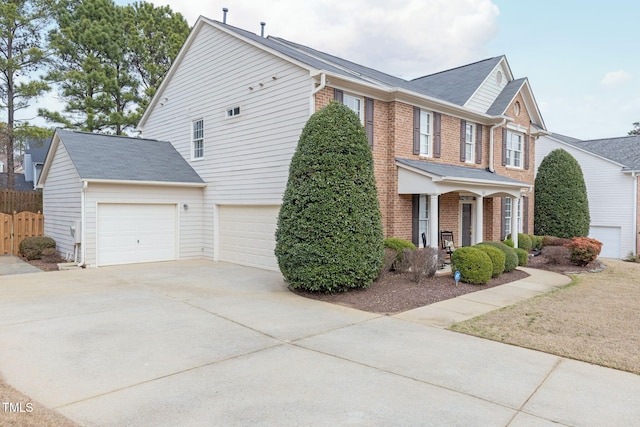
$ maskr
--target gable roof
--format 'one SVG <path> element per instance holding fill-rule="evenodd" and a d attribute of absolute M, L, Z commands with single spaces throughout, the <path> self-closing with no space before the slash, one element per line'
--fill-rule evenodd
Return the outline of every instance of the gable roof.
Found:
<path fill-rule="evenodd" d="M 45 160 L 52 138 L 45 138 L 43 139 L 33 140 L 29 140 L 28 143 L 29 148 L 25 150 L 25 154 L 31 154 L 32 163 L 37 164 L 43 164 Z"/>
<path fill-rule="evenodd" d="M 148 139 L 124 137 L 57 129 L 50 148 L 54 153 L 58 144 L 62 144 L 66 150 L 81 180 L 92 181 L 115 181 L 147 183 L 163 183 L 196 184 L 204 187 L 204 181 L 178 152 L 172 144 L 168 142 Z M 54 156 L 50 156 L 46 162 L 40 180 L 44 182 Z"/>
<path fill-rule="evenodd" d="M 493 115 L 500 115 L 504 114 L 506 110 L 518 93 L 524 84 L 528 80 L 525 78 L 520 78 L 522 79 L 513 80 L 507 83 L 502 91 L 495 100 L 491 107 L 487 111 L 488 114 Z"/>
<path fill-rule="evenodd" d="M 519 85 L 507 85 L 499 103 L 486 112 L 472 111 L 464 106 L 484 83 L 492 72 L 500 63 L 504 62 L 508 80 L 514 80 L 511 71 L 504 55 L 490 58 L 470 64 L 411 80 L 406 80 L 317 50 L 309 47 L 274 36 L 263 37 L 239 28 L 200 16 L 193 29 L 139 122 L 138 128 L 142 129 L 149 115 L 162 95 L 165 87 L 186 54 L 194 39 L 204 26 L 209 25 L 308 70 L 312 77 L 324 73 L 345 81 L 359 83 L 391 95 L 395 93 L 403 93 L 411 99 L 440 103 L 443 107 L 451 108 L 459 114 L 466 113 L 488 119 L 501 117 L 506 107 L 502 108 L 505 100 L 513 99 L 514 95 L 511 91 Z M 536 105 L 532 110 L 534 123 L 544 129 L 544 123 Z M 501 109 L 501 114 L 491 114 Z M 529 97 L 535 103 L 531 93 Z"/>
<path fill-rule="evenodd" d="M 631 171 L 640 171 L 640 135 L 589 140 L 581 140 L 554 133 L 550 135 L 556 139 L 567 144 L 577 147 L 622 165 L 624 170 Z"/>
<path fill-rule="evenodd" d="M 464 105 L 471 97 L 491 72 L 500 62 L 505 56 L 500 56 L 487 59 L 452 69 L 425 76 L 412 80 L 411 84 L 421 93 L 459 105 Z"/>

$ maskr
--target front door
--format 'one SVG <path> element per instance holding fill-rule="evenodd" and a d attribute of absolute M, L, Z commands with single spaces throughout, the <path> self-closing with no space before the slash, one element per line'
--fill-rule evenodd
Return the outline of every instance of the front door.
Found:
<path fill-rule="evenodd" d="M 461 207 L 462 209 L 461 234 L 461 242 L 462 246 L 471 246 L 472 222 L 472 203 L 463 203 Z"/>

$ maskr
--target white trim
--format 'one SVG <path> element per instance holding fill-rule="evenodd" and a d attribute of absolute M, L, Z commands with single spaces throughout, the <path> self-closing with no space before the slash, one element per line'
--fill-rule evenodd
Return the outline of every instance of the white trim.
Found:
<path fill-rule="evenodd" d="M 206 187 L 207 183 L 175 182 L 149 181 L 122 180 L 108 179 L 80 179 L 81 182 L 101 184 L 133 185 L 152 186 L 182 187 Z"/>
<path fill-rule="evenodd" d="M 634 190 L 633 199 L 633 244 L 633 250 L 635 255 L 638 255 L 637 246 L 638 235 L 640 231 L 638 229 L 638 172 L 633 172 L 632 177 L 634 178 L 633 185 Z M 625 253 L 621 255 L 626 255 Z"/>
<path fill-rule="evenodd" d="M 190 161 L 197 161 L 201 160 L 205 158 L 205 130 L 204 117 L 199 118 L 191 120 L 190 133 L 190 142 L 191 140 L 190 149 Z M 201 122 L 202 130 L 201 128 L 202 136 L 199 140 L 195 138 L 195 124 Z M 201 150 L 203 155 L 196 157 L 195 154 L 195 141 L 201 141 L 202 145 Z"/>
<path fill-rule="evenodd" d="M 465 163 L 475 164 L 476 150 L 477 150 L 476 143 L 477 145 L 476 136 L 476 127 L 475 123 L 470 122 L 466 122 L 465 127 Z M 467 156 L 467 146 L 471 144 L 471 156 Z M 469 134 L 468 132 L 469 126 L 471 129 L 471 141 L 468 141 L 467 138 Z"/>

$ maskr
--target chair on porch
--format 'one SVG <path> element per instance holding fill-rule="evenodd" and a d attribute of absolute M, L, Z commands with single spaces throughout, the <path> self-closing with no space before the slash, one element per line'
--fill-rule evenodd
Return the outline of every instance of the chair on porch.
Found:
<path fill-rule="evenodd" d="M 440 234 L 441 247 L 449 257 L 449 261 L 451 259 L 451 255 L 455 249 L 454 244 L 454 236 L 452 231 L 446 231 L 442 230 Z"/>

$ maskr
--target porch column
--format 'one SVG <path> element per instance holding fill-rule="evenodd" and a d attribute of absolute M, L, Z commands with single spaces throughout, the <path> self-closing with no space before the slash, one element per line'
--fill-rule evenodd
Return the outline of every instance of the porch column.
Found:
<path fill-rule="evenodd" d="M 434 248 L 438 249 L 440 248 L 439 237 L 439 231 L 438 227 L 439 221 L 439 213 L 438 194 L 429 194 L 429 232 L 430 240 L 429 245 Z"/>
<path fill-rule="evenodd" d="M 520 213 L 519 205 L 520 197 L 515 197 L 510 200 L 512 200 L 511 224 L 511 238 L 514 244 L 514 248 L 518 248 L 518 233 L 519 233 L 517 220 Z"/>
<path fill-rule="evenodd" d="M 483 228 L 483 196 L 476 196 L 476 210 L 475 208 L 476 215 L 476 232 L 474 238 L 474 243 L 477 244 L 482 242 L 484 237 Z"/>

